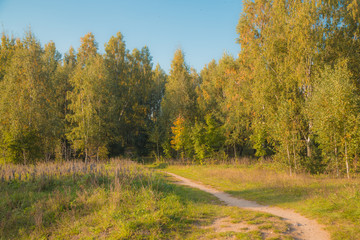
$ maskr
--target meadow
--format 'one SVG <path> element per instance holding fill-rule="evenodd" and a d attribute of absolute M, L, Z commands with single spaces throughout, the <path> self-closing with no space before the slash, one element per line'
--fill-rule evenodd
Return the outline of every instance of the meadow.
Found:
<path fill-rule="evenodd" d="M 14 165 L 10 164 L 0 165 L 0 239 L 229 239 L 292 239 L 288 225 L 279 218 L 272 215 L 243 210 L 222 205 L 215 197 L 201 191 L 183 186 L 174 185 L 173 180 L 158 172 L 127 160 L 114 159 L 108 162 L 92 162 L 87 164 L 77 161 L 41 163 L 34 165 Z M 242 228 L 233 229 L 234 224 Z"/>
<path fill-rule="evenodd" d="M 259 203 L 291 209 L 305 216 L 316 220 L 325 226 L 327 231 L 331 234 L 331 238 L 339 240 L 350 239 L 360 239 L 360 178 L 355 178 L 349 179 L 337 178 L 327 175 L 311 175 L 303 173 L 289 176 L 289 173 L 278 169 L 274 169 L 273 164 L 269 163 L 257 163 L 255 164 L 216 164 L 200 166 L 201 165 L 174 165 L 160 164 L 165 171 L 171 172 L 187 178 L 195 180 L 226 192 L 237 197 L 255 201 Z"/>

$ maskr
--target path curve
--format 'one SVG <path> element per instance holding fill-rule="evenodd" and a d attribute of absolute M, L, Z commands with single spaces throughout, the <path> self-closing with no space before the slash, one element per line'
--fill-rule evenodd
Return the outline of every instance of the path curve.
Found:
<path fill-rule="evenodd" d="M 182 185 L 186 185 L 191 187 L 196 188 L 209 193 L 215 196 L 225 203 L 230 206 L 235 206 L 240 208 L 269 213 L 278 216 L 282 218 L 289 223 L 294 231 L 294 238 L 301 240 L 329 240 L 330 238 L 329 234 L 323 229 L 323 227 L 314 220 L 309 219 L 291 210 L 261 205 L 255 202 L 242 199 L 236 198 L 224 192 L 215 189 L 192 181 L 188 179 L 175 174 L 169 172 L 165 172 L 165 173 L 174 177 L 179 180 L 177 183 Z"/>

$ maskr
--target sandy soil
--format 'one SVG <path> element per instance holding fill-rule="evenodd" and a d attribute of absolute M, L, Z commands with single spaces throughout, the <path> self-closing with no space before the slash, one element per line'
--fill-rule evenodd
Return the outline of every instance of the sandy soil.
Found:
<path fill-rule="evenodd" d="M 173 176 L 178 180 L 177 184 L 185 185 L 196 188 L 214 195 L 229 206 L 236 206 L 241 208 L 255 211 L 259 211 L 269 213 L 281 217 L 291 225 L 292 232 L 292 236 L 296 239 L 301 240 L 329 240 L 330 238 L 329 234 L 323 230 L 323 227 L 314 220 L 309 219 L 291 210 L 261 205 L 255 202 L 237 198 L 233 197 L 226 193 L 190 180 L 172 173 L 166 172 L 169 175 Z"/>
<path fill-rule="evenodd" d="M 204 229 L 212 229 L 216 232 L 218 233 L 225 232 L 247 232 L 256 230 L 261 232 L 263 239 L 268 239 L 275 238 L 279 235 L 274 233 L 273 234 L 272 230 L 263 230 L 265 229 L 259 230 L 259 229 L 257 225 L 253 225 L 242 222 L 237 223 L 237 222 L 234 223 L 230 217 L 225 217 L 217 219 L 211 224 L 212 225 L 201 227 Z M 237 239 L 239 238 L 233 237 L 225 237 L 225 239 Z M 206 240 L 206 237 L 202 238 Z"/>

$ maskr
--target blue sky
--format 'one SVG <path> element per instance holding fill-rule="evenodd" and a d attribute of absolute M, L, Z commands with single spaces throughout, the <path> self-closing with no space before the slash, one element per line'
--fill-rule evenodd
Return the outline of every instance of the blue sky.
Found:
<path fill-rule="evenodd" d="M 219 60 L 224 52 L 237 56 L 241 48 L 236 42 L 237 35 L 236 28 L 242 9 L 242 0 L 153 0 L 100 0 L 96 1 L 92 0 L 0 0 L 0 20 L 1 30 L 17 37 L 22 37 L 24 32 L 29 26 L 43 45 L 51 40 L 55 42 L 58 50 L 63 54 L 72 46 L 76 49 L 80 46 L 80 38 L 88 32 L 93 32 L 98 43 L 100 52 L 104 53 L 104 43 L 119 31 L 123 34 L 128 49 L 140 48 L 145 45 L 149 47 L 155 67 L 157 62 L 168 73 L 175 49 L 181 48 L 185 52 L 186 63 L 199 71 L 213 59 Z"/>

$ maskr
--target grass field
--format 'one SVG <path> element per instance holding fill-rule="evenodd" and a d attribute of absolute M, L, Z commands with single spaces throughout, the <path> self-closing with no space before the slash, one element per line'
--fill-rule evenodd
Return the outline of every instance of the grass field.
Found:
<path fill-rule="evenodd" d="M 318 220 L 330 232 L 332 239 L 344 240 L 345 239 L 360 239 L 360 179 L 335 179 L 328 176 L 313 176 L 305 174 L 299 174 L 295 176 L 289 176 L 288 173 L 272 170 L 269 166 L 259 165 L 216 165 L 200 166 L 192 165 L 186 166 L 161 164 L 165 170 L 212 186 L 238 197 L 256 201 L 260 203 L 278 206 L 293 209 L 305 216 Z"/>
<path fill-rule="evenodd" d="M 85 164 L 81 162 L 44 163 L 33 166 L 0 165 L 0 239 L 230 239 L 290 239 L 287 224 L 274 216 L 223 206 L 212 195 L 193 189 L 176 185 L 163 175 L 126 160 L 113 160 L 107 163 L 95 163 Z M 238 224 L 242 226 L 241 231 L 232 229 L 233 224 Z"/>

